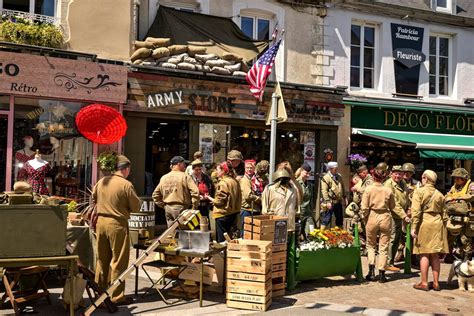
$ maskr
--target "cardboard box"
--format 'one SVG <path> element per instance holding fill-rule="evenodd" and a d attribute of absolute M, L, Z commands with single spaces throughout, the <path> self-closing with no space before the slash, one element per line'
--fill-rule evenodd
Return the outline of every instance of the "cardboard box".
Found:
<path fill-rule="evenodd" d="M 200 264 L 190 263 L 186 263 L 187 267 L 179 276 L 179 278 L 185 280 L 189 280 L 197 282 L 200 282 L 200 272 L 201 266 Z M 203 275 L 203 283 L 208 285 L 212 285 L 213 278 L 216 273 L 216 272 L 215 268 L 211 267 L 210 265 L 204 264 L 203 267 L 204 268 Z"/>

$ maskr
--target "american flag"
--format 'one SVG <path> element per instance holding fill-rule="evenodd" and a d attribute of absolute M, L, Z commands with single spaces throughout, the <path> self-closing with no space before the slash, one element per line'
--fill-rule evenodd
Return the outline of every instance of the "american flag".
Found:
<path fill-rule="evenodd" d="M 274 61 L 278 51 L 281 42 L 281 38 L 280 40 L 266 51 L 257 61 L 248 72 L 246 76 L 246 79 L 250 86 L 250 91 L 255 97 L 261 101 L 262 99 L 268 76 L 271 74 L 272 69 L 274 65 Z"/>

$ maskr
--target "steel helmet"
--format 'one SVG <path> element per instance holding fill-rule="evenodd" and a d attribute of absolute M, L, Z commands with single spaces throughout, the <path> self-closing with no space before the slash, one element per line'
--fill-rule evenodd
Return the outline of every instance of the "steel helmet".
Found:
<path fill-rule="evenodd" d="M 404 163 L 402 166 L 402 171 L 407 172 L 415 173 L 415 166 L 411 163 Z"/>
<path fill-rule="evenodd" d="M 288 171 L 284 169 L 279 169 L 273 173 L 272 178 L 273 182 L 274 182 L 281 178 L 291 178 L 291 177 Z"/>
<path fill-rule="evenodd" d="M 451 177 L 456 177 L 463 178 L 467 180 L 469 179 L 469 174 L 467 170 L 463 168 L 458 168 L 452 171 Z"/>
<path fill-rule="evenodd" d="M 463 227 L 463 224 L 459 222 L 454 222 L 450 219 L 447 224 L 446 227 L 450 234 L 454 236 L 458 236 L 461 232 Z"/>
<path fill-rule="evenodd" d="M 388 171 L 388 167 L 387 163 L 383 162 L 379 162 L 381 163 L 378 163 L 375 169 L 385 171 L 385 172 Z"/>

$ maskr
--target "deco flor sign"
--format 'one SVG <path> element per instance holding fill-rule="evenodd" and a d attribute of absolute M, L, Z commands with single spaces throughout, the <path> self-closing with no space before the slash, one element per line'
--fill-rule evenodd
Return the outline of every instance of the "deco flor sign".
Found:
<path fill-rule="evenodd" d="M 86 101 L 97 101 L 109 103 L 126 103 L 127 93 L 127 69 L 123 66 L 105 64 L 94 62 L 49 57 L 18 53 L 0 52 L 0 93 L 21 96 L 68 99 Z"/>

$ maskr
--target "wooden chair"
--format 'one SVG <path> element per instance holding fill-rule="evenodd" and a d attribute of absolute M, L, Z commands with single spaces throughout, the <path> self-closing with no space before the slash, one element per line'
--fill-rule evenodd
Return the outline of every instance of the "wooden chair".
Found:
<path fill-rule="evenodd" d="M 16 314 L 20 312 L 18 305 L 19 304 L 39 298 L 45 297 L 49 304 L 51 305 L 51 301 L 50 294 L 46 286 L 45 279 L 49 270 L 49 267 L 41 266 L 28 266 L 30 267 L 12 268 L 3 269 L 3 281 L 6 293 L 3 296 L 1 300 L 1 305 L 3 305 L 8 298 L 10 303 Z M 22 276 L 37 276 L 37 281 L 31 288 L 27 289 L 13 290 L 18 284 Z M 38 291 L 42 289 L 42 293 Z"/>

